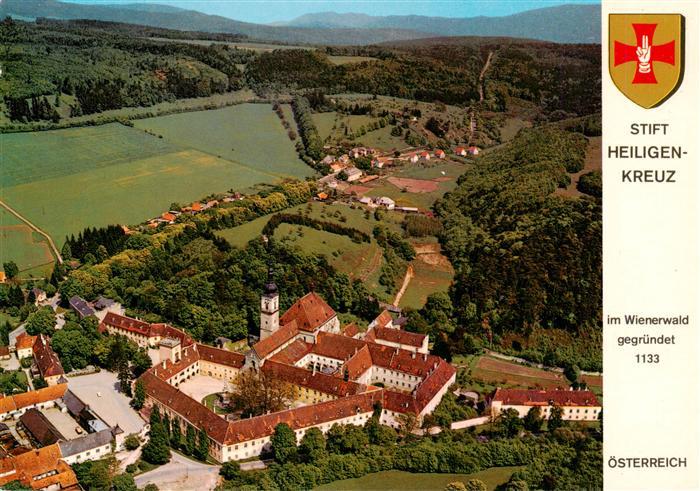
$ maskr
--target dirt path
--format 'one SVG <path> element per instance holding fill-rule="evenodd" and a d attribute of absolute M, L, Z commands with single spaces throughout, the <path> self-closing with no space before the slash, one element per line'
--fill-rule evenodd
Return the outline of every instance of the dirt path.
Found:
<path fill-rule="evenodd" d="M 414 275 L 414 271 L 413 267 L 410 263 L 407 268 L 403 283 L 394 300 L 393 303 L 394 306 L 398 306 L 401 299 L 409 285 L 411 280 Z"/>
<path fill-rule="evenodd" d="M 483 81 L 485 74 L 489 67 L 494 53 L 491 50 L 488 55 L 487 59 L 480 73 L 479 78 L 479 90 L 480 102 L 483 102 L 484 98 L 484 85 Z"/>
<path fill-rule="evenodd" d="M 377 249 L 373 257 L 371 258 L 369 268 L 360 275 L 361 282 L 366 282 L 370 275 L 372 275 L 381 265 L 382 257 L 382 253 L 381 249 Z"/>
<path fill-rule="evenodd" d="M 54 254 L 57 261 L 61 264 L 63 264 L 63 260 L 52 238 L 45 232 L 39 228 L 18 212 L 11 207 L 6 203 L 0 199 L 0 205 L 4 208 L 9 212 L 25 223 L 33 230 L 47 239 L 49 245 Z"/>

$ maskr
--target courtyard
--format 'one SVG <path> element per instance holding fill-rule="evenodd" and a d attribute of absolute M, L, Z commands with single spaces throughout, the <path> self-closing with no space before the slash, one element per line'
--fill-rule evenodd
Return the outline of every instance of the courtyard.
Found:
<path fill-rule="evenodd" d="M 110 426 L 119 425 L 126 434 L 139 433 L 145 425 L 144 421 L 130 405 L 130 398 L 118 391 L 119 385 L 116 374 L 104 370 L 97 373 L 75 377 L 68 377 L 68 388 L 86 404 L 102 419 Z"/>
<path fill-rule="evenodd" d="M 208 376 L 202 375 L 196 375 L 191 378 L 183 382 L 178 386 L 179 390 L 196 400 L 196 401 L 201 402 L 207 395 L 223 392 L 231 389 L 232 384 L 227 384 L 225 381 Z"/>

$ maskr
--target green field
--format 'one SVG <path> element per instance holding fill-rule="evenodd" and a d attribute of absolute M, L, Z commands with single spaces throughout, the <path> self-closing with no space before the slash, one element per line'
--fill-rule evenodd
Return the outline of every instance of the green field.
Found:
<path fill-rule="evenodd" d="M 4 200 L 36 225 L 51 235 L 60 247 L 66 235 L 77 233 L 87 226 L 101 226 L 114 223 L 129 224 L 139 223 L 164 212 L 172 201 L 187 203 L 214 193 L 232 189 L 243 190 L 259 183 L 274 183 L 285 177 L 307 177 L 313 171 L 298 159 L 293 145 L 270 105 L 244 104 L 217 110 L 173 115 L 138 121 L 139 130 L 118 124 L 30 133 L 1 134 L 0 179 Z"/>
<path fill-rule="evenodd" d="M 255 170 L 268 173 L 272 179 L 286 177 L 304 178 L 313 174 L 312 170 L 298 158 L 293 142 L 289 139 L 279 119 L 269 104 L 243 104 L 216 110 L 177 114 L 135 121 L 134 126 L 162 136 L 165 140 L 223 158 Z"/>
<path fill-rule="evenodd" d="M 419 254 L 411 263 L 414 271 L 414 275 L 399 304 L 400 307 L 409 307 L 417 309 L 421 308 L 430 294 L 438 292 L 447 292 L 453 280 L 454 272 L 452 267 L 446 257 L 439 254 Z"/>
<path fill-rule="evenodd" d="M 333 139 L 343 139 L 345 136 L 345 126 L 350 130 L 355 131 L 376 119 L 366 115 L 346 115 L 333 112 L 326 112 L 324 113 L 313 113 L 312 118 L 320 136 L 324 140 L 330 136 Z"/>
<path fill-rule="evenodd" d="M 391 133 L 392 127 L 388 125 L 383 128 L 378 129 L 367 133 L 357 139 L 358 142 L 367 147 L 376 148 L 385 151 L 400 150 L 405 148 L 408 146 L 401 137 L 392 136 Z"/>
<path fill-rule="evenodd" d="M 501 468 L 493 468 L 471 474 L 419 474 L 400 471 L 387 471 L 369 474 L 360 478 L 337 481 L 315 488 L 319 491 L 327 491 L 340 490 L 344 491 L 359 490 L 399 490 L 403 491 L 412 490 L 431 490 L 442 491 L 448 483 L 458 481 L 465 482 L 471 479 L 479 479 L 486 485 L 487 490 L 494 490 L 497 486 L 507 483 L 514 472 L 520 469 L 519 467 L 503 467 Z"/>
<path fill-rule="evenodd" d="M 35 276 L 44 273 L 52 267 L 54 259 L 46 239 L 4 209 L 0 207 L 0 264 L 10 261 L 14 261 L 23 273 L 30 270 Z"/>

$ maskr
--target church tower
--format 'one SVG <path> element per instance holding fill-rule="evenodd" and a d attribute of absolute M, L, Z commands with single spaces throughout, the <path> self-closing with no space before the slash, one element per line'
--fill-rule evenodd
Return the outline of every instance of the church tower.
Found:
<path fill-rule="evenodd" d="M 279 295 L 277 287 L 272 278 L 272 269 L 268 269 L 268 280 L 264 288 L 264 292 L 261 298 L 260 333 L 260 340 L 264 340 L 276 331 L 279 327 Z"/>

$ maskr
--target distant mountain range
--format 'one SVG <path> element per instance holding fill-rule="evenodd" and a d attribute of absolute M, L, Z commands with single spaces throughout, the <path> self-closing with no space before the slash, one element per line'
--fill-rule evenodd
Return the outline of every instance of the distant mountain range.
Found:
<path fill-rule="evenodd" d="M 158 4 L 87 5 L 49 0 L 3 0 L 0 4 L 0 18 L 9 15 L 23 19 L 42 17 L 60 19 L 87 19 L 138 24 L 180 30 L 240 34 L 256 40 L 323 45 L 359 45 L 443 36 L 505 36 L 571 43 L 600 43 L 600 7 L 595 5 L 568 5 L 539 9 L 503 17 L 448 18 L 419 16 L 372 16 L 364 14 L 341 14 L 330 12 L 305 15 L 283 24 L 267 25 L 243 22 L 220 16 Z"/>

